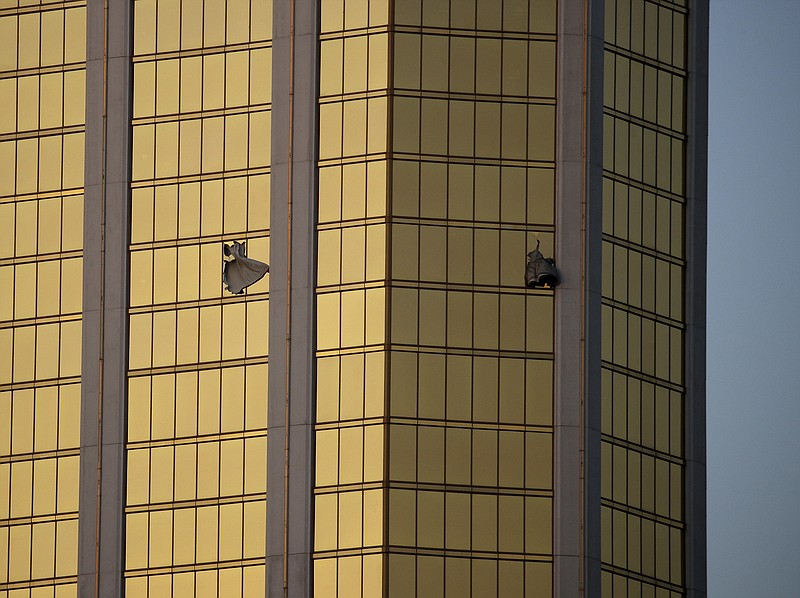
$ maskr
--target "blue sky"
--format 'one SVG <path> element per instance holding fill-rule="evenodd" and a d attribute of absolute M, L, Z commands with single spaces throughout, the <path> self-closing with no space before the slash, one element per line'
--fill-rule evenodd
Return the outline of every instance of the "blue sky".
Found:
<path fill-rule="evenodd" d="M 712 0 L 710 44 L 708 311 L 708 429 L 709 597 L 714 598 L 800 598 L 800 319 L 797 304 L 800 299 L 800 115 L 800 0 Z"/>

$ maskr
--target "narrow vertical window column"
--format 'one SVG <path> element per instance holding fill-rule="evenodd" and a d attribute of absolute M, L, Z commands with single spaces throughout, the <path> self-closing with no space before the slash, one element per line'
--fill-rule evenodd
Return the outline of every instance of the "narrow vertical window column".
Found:
<path fill-rule="evenodd" d="M 63 3 L 11 0 L 0 3 L 0 246 L 0 595 L 65 597 L 76 596 L 80 444 L 79 431 L 82 319 L 81 315 L 84 115 L 86 1 L 80 0 Z"/>
<path fill-rule="evenodd" d="M 269 274 L 236 294 L 225 288 L 222 269 L 224 248 L 236 242 L 246 244 L 247 257 L 269 263 L 269 185 L 272 4 L 270 0 L 135 0 L 132 63 L 130 268 L 127 406 L 124 584 L 126 598 L 158 596 L 195 596 L 236 598 L 265 595 L 266 458 Z"/>
<path fill-rule="evenodd" d="M 602 380 L 601 458 L 602 596 L 613 596 L 625 587 L 629 595 L 704 596 L 704 391 L 704 331 L 700 322 L 704 321 L 705 239 L 705 67 L 704 24 L 708 22 L 706 2 L 663 2 L 619 0 L 605 4 L 603 183 Z"/>
<path fill-rule="evenodd" d="M 129 149 L 130 115 L 130 26 L 133 3 L 123 0 L 90 3 L 87 9 L 87 40 L 84 244 L 82 385 L 81 390 L 81 464 L 79 521 L 78 595 L 83 596 L 121 596 L 122 592 L 125 484 L 125 460 L 124 455 L 126 400 L 128 267 L 127 262 L 130 173 Z"/>

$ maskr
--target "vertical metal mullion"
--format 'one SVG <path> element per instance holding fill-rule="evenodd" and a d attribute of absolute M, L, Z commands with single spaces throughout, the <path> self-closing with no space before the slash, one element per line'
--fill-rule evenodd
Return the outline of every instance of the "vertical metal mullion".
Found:
<path fill-rule="evenodd" d="M 394 81 L 395 31 L 395 12 L 396 0 L 388 0 L 387 65 L 387 111 L 385 161 L 386 159 L 385 206 L 384 222 L 386 230 L 384 252 L 384 284 L 385 294 L 384 311 L 383 407 L 382 422 L 383 434 L 381 491 L 382 495 L 382 544 L 381 548 L 382 590 L 383 596 L 388 596 L 389 588 L 389 523 L 390 505 L 389 501 L 390 449 L 391 430 L 390 421 L 390 403 L 392 360 L 392 340 L 393 274 L 392 264 L 393 250 L 393 203 L 394 149 L 393 145 L 395 88 Z"/>
<path fill-rule="evenodd" d="M 198 286 L 199 296 L 202 298 L 204 280 L 202 230 L 203 198 L 206 188 L 205 170 L 203 162 L 206 119 L 204 112 L 203 92 L 204 88 L 206 53 L 204 52 L 198 58 L 200 65 L 200 99 L 199 122 L 200 134 L 199 169 L 200 179 L 197 183 L 198 187 L 198 221 L 200 228 L 198 232 L 198 269 L 199 277 Z M 197 436 L 200 429 L 200 381 L 201 371 L 199 367 L 203 307 L 197 307 L 197 363 L 193 374 L 196 391 L 196 414 L 194 446 L 195 458 L 195 496 L 197 497 L 199 488 L 201 471 L 200 462 L 200 440 Z M 206 5 L 204 1 L 200 17 L 201 23 L 201 36 L 203 47 L 205 47 L 205 39 Z M 196 538 L 199 522 L 199 507 L 195 505 L 193 510 L 194 525 Z M 199 588 L 198 584 L 197 573 L 192 578 L 196 595 Z M 197 546 L 195 545 L 194 556 L 197 561 Z"/>
<path fill-rule="evenodd" d="M 32 265 L 34 280 L 34 287 L 38 290 L 39 278 L 39 221 L 41 185 L 41 160 L 42 156 L 41 145 L 42 140 L 41 123 L 41 108 L 42 104 L 41 89 L 42 22 L 42 12 L 37 10 L 39 28 L 38 43 L 39 43 L 37 67 L 39 72 L 36 77 L 38 109 L 38 116 L 36 125 L 37 165 L 35 176 L 35 207 L 35 228 L 33 235 L 35 240 L 34 261 Z M 36 388 L 30 390 L 32 407 L 31 438 L 31 478 L 30 485 L 29 516 L 33 516 L 36 490 L 36 477 L 35 472 L 38 459 L 36 455 L 35 445 L 36 435 Z M 33 360 L 33 379 L 36 380 L 38 375 L 38 364 L 39 326 L 32 324 L 34 341 Z M 34 560 L 33 551 L 36 523 L 32 522 L 30 526 L 30 539 L 28 559 L 28 572 L 32 575 Z M 34 306 L 33 315 L 35 323 L 38 316 L 38 292 L 31 300 Z M 60 371 L 60 345 L 62 325 L 59 320 L 58 329 L 59 346 L 56 351 Z"/>

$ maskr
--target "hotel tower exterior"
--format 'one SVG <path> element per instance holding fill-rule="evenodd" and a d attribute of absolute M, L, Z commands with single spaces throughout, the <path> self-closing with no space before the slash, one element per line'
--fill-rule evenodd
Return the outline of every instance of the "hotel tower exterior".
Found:
<path fill-rule="evenodd" d="M 705 290 L 708 1 L 694 0 L 0 0 L 0 598 L 278 598 L 705 598 Z M 247 256 L 270 264 L 270 274 L 237 296 L 222 287 L 223 245 L 246 240 Z M 537 246 L 559 268 L 556 288 L 525 288 L 526 254 Z"/>

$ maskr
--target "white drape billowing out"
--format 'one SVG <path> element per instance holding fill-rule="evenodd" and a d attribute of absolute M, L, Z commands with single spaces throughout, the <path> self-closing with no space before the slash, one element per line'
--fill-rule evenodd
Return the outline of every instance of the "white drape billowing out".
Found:
<path fill-rule="evenodd" d="M 233 294 L 242 294 L 245 288 L 259 281 L 269 270 L 269 266 L 262 262 L 246 257 L 246 244 L 234 241 L 232 245 L 223 245 L 223 255 L 232 259 L 224 261 L 223 280 L 228 291 Z"/>

